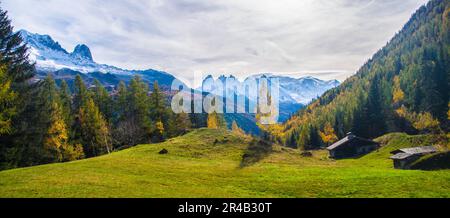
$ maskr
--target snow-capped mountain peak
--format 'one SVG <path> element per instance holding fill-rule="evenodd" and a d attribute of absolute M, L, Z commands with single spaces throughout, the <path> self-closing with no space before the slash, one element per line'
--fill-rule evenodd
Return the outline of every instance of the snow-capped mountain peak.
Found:
<path fill-rule="evenodd" d="M 19 31 L 19 33 L 24 40 L 26 42 L 27 42 L 29 46 L 34 48 L 35 49 L 39 50 L 48 49 L 63 53 L 68 54 L 68 53 L 59 43 L 55 41 L 48 35 L 41 35 L 33 33 L 31 33 L 23 29 Z"/>
<path fill-rule="evenodd" d="M 298 79 L 286 76 L 279 76 L 272 74 L 261 74 L 248 77 L 257 79 L 260 78 L 276 78 L 279 80 L 280 88 L 280 102 L 294 102 L 299 103 L 305 105 L 309 103 L 314 99 L 321 95 L 330 89 L 334 88 L 340 85 L 340 82 L 336 80 L 325 81 L 311 76 L 307 76 L 299 78 Z"/>
<path fill-rule="evenodd" d="M 36 68 L 41 71 L 52 72 L 63 69 L 68 69 L 84 73 L 90 73 L 95 72 L 131 75 L 130 71 L 125 70 L 112 66 L 97 63 L 93 60 L 93 56 L 88 46 L 84 44 L 77 45 L 72 53 L 67 52 L 58 42 L 48 35 L 43 35 L 35 33 L 31 33 L 25 30 L 20 30 L 19 33 L 30 49 L 30 59 L 36 62 Z"/>
<path fill-rule="evenodd" d="M 310 76 L 304 77 L 297 79 L 291 77 L 285 76 L 277 76 L 273 74 L 259 74 L 248 77 L 244 81 L 250 79 L 254 79 L 258 80 L 262 78 L 270 79 L 274 78 L 278 79 L 280 87 L 280 94 L 279 98 L 280 102 L 285 103 L 296 103 L 305 105 L 309 103 L 314 99 L 321 95 L 330 89 L 334 88 L 340 85 L 340 81 L 334 80 L 324 81 Z M 220 80 L 218 81 L 224 82 L 227 78 L 225 75 L 222 75 L 216 80 L 209 74 L 204 80 L 203 84 L 207 81 L 211 79 L 215 81 Z M 237 93 L 241 95 L 245 95 L 245 93 Z M 231 78 L 235 78 L 232 76 L 228 77 Z"/>
<path fill-rule="evenodd" d="M 29 48 L 29 59 L 36 63 L 36 67 L 37 71 L 36 75 L 37 79 L 42 79 L 51 74 L 55 80 L 64 80 L 68 81 L 69 85 L 73 83 L 77 75 L 81 75 L 86 84 L 92 84 L 93 80 L 98 80 L 106 87 L 114 87 L 118 85 L 120 81 L 129 82 L 135 75 L 140 76 L 142 80 L 149 84 L 153 84 L 156 80 L 163 90 L 169 90 L 173 82 L 176 78 L 172 75 L 165 72 L 151 69 L 143 70 L 128 70 L 104 64 L 100 64 L 94 61 L 92 52 L 88 46 L 84 44 L 77 45 L 71 54 L 49 35 L 43 35 L 29 32 L 21 29 L 18 33 Z"/>
<path fill-rule="evenodd" d="M 30 59 L 36 62 L 36 68 L 40 71 L 49 73 L 66 69 L 86 74 L 93 73 L 105 73 L 125 75 L 130 76 L 138 73 L 145 76 L 151 76 L 162 82 L 166 83 L 173 80 L 173 76 L 166 73 L 152 70 L 142 71 L 125 70 L 112 66 L 96 63 L 93 58 L 90 48 L 84 44 L 80 44 L 75 47 L 72 53 L 67 52 L 58 42 L 48 35 L 42 35 L 29 32 L 25 30 L 20 30 L 19 32 L 24 40 L 28 45 L 30 49 Z M 278 78 L 280 83 L 280 102 L 287 102 L 303 104 L 307 104 L 313 99 L 321 95 L 328 90 L 339 85 L 337 80 L 324 81 L 310 76 L 297 79 L 285 76 L 279 76 L 268 73 L 247 77 L 250 78 L 256 79 L 265 78 Z M 223 82 L 228 78 L 223 75 L 217 79 Z M 205 79 L 215 79 L 210 75 Z M 147 75 L 149 71 L 153 75 Z"/>
<path fill-rule="evenodd" d="M 71 54 L 71 56 L 77 59 L 82 60 L 87 60 L 93 62 L 94 62 L 92 56 L 91 52 L 89 48 L 89 47 L 84 44 L 79 44 L 81 45 L 77 45 L 74 50 Z"/>

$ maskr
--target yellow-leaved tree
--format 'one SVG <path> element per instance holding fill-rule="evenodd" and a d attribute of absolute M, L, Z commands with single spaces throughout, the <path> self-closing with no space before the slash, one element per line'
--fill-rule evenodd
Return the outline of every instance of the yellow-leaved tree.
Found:
<path fill-rule="evenodd" d="M 232 126 L 232 132 L 236 134 L 241 136 L 245 136 L 246 135 L 244 131 L 239 127 L 236 121 L 233 121 Z"/>
<path fill-rule="evenodd" d="M 227 128 L 227 124 L 225 120 L 223 115 L 219 115 L 217 112 L 213 112 L 213 113 L 208 114 L 207 123 L 207 127 L 211 129 L 225 129 Z"/>
<path fill-rule="evenodd" d="M 164 138 L 165 130 L 164 125 L 162 121 L 161 122 L 160 120 L 156 122 L 155 127 L 155 132 L 153 132 L 157 135 L 153 136 L 156 138 L 153 140 L 159 141 L 157 142 L 163 141 L 165 137 Z"/>
<path fill-rule="evenodd" d="M 449 101 L 448 106 L 449 109 L 447 113 L 448 116 L 448 120 L 450 120 L 450 103 Z"/>
<path fill-rule="evenodd" d="M 398 76 L 395 76 L 394 79 L 393 96 L 393 100 L 394 104 L 401 104 L 405 97 L 405 93 L 403 91 L 400 86 L 400 80 Z"/>
<path fill-rule="evenodd" d="M 322 140 L 325 144 L 330 145 L 338 140 L 338 138 L 336 134 L 335 133 L 334 129 L 330 123 L 329 122 L 325 125 L 323 133 L 321 130 L 320 135 L 320 136 Z"/>
<path fill-rule="evenodd" d="M 5 67 L 0 67 L 0 135 L 8 133 L 12 132 L 11 131 L 11 119 L 16 113 L 16 108 L 14 102 L 16 101 L 17 97 L 17 93 L 14 92 L 11 88 L 11 79 L 7 76 Z"/>
<path fill-rule="evenodd" d="M 82 146 L 78 144 L 74 146 L 69 143 L 69 132 L 63 113 L 63 109 L 61 101 L 55 82 L 51 76 L 48 76 L 40 88 L 38 97 L 41 107 L 39 111 L 40 112 L 39 119 L 36 123 L 42 131 L 43 136 L 42 141 L 43 149 L 41 160 L 44 163 L 70 161 L 80 159 L 84 157 Z"/>
<path fill-rule="evenodd" d="M 81 124 L 82 134 L 82 138 L 84 145 L 84 150 L 87 157 L 92 157 L 101 155 L 107 153 L 111 153 L 112 149 L 109 130 L 107 122 L 106 122 L 92 98 L 88 98 L 86 102 L 80 110 L 79 115 L 79 119 Z"/>
<path fill-rule="evenodd" d="M 219 127 L 217 119 L 217 113 L 213 112 L 215 113 L 212 113 L 208 114 L 207 123 L 207 127 L 210 129 L 218 129 Z"/>
<path fill-rule="evenodd" d="M 432 116 L 432 114 L 428 112 L 417 113 L 415 112 L 411 112 L 403 105 L 398 109 L 396 111 L 397 115 L 409 121 L 415 129 L 416 129 L 423 132 L 438 132 L 440 127 L 440 122 Z"/>
<path fill-rule="evenodd" d="M 420 113 L 416 115 L 415 121 L 413 124 L 414 127 L 419 130 L 431 130 L 431 131 L 435 130 L 439 128 L 440 122 L 431 115 L 431 113 L 427 112 L 423 113 Z"/>
<path fill-rule="evenodd" d="M 51 107 L 50 121 L 50 125 L 45 136 L 43 143 L 46 150 L 51 153 L 53 158 L 56 158 L 56 161 L 63 161 L 62 149 L 68 141 L 68 135 L 66 126 L 64 120 L 62 116 L 62 109 L 58 104 L 54 102 Z"/>

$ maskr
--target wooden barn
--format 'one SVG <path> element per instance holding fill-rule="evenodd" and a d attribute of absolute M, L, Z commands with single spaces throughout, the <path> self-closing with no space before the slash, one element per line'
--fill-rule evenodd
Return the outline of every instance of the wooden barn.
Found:
<path fill-rule="evenodd" d="M 394 168 L 399 169 L 408 169 L 410 168 L 412 163 L 413 163 L 421 157 L 425 155 L 435 153 L 439 151 L 433 146 L 422 146 L 424 147 L 419 147 L 409 148 L 399 149 L 392 152 L 390 153 L 394 155 L 390 158 L 393 160 L 394 164 Z"/>
<path fill-rule="evenodd" d="M 379 148 L 379 144 L 371 140 L 358 137 L 351 133 L 348 133 L 346 137 L 335 143 L 327 148 L 329 152 L 331 158 L 338 159 L 355 157 L 364 155 L 373 151 Z"/>

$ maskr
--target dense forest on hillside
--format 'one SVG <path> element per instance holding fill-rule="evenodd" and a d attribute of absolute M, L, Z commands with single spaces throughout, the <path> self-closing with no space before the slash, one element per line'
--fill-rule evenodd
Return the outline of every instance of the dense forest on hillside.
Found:
<path fill-rule="evenodd" d="M 449 126 L 449 86 L 450 64 L 449 60 L 450 50 L 450 0 L 432 0 L 425 6 L 421 7 L 404 27 L 384 48 L 379 51 L 358 71 L 356 75 L 350 78 L 339 87 L 331 90 L 292 117 L 289 121 L 272 131 L 272 136 L 276 139 L 291 147 L 314 148 L 332 143 L 350 131 L 360 136 L 374 138 L 389 132 L 428 133 L 439 133 L 448 132 Z"/>
<path fill-rule="evenodd" d="M 122 82 L 116 95 L 110 95 L 102 85 L 97 81 L 97 85 L 88 89 L 81 78 L 77 77 L 75 84 L 75 90 L 72 94 L 64 80 L 58 88 L 52 77 L 48 76 L 45 80 L 32 85 L 29 94 L 23 96 L 25 99 L 23 108 L 15 107 L 16 114 L 10 118 L 11 126 L 7 133 L 1 135 L 1 158 L 2 168 L 8 168 L 58 162 L 62 162 L 97 156 L 109 153 L 115 150 L 143 143 L 160 142 L 166 139 L 186 133 L 192 126 L 190 117 L 186 114 L 174 114 L 167 105 L 166 99 L 156 83 L 150 93 L 148 86 L 139 77 L 135 77 L 128 86 Z M 11 101 L 9 105 L 13 106 L 17 102 Z"/>

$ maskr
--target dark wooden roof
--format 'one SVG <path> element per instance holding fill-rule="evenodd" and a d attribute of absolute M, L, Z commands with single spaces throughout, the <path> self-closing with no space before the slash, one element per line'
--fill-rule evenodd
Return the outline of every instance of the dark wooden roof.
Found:
<path fill-rule="evenodd" d="M 399 153 L 391 157 L 390 158 L 394 160 L 403 160 L 408 158 L 415 155 L 413 154 L 403 153 Z"/>
<path fill-rule="evenodd" d="M 333 144 L 326 149 L 328 150 L 333 150 L 350 141 L 351 140 L 350 136 L 346 136 L 346 137 Z"/>
<path fill-rule="evenodd" d="M 396 150 L 390 153 L 394 154 L 403 153 L 415 155 L 416 154 L 428 154 L 438 152 L 438 150 L 433 146 L 424 146 L 420 147 L 406 148 Z"/>
<path fill-rule="evenodd" d="M 371 140 L 366 139 L 359 137 L 356 136 L 352 134 L 349 134 L 344 138 L 335 143 L 327 148 L 327 150 L 334 150 L 340 147 L 345 145 L 350 142 L 355 141 L 358 143 L 359 143 L 362 145 L 371 145 L 378 144 L 378 143 Z"/>

